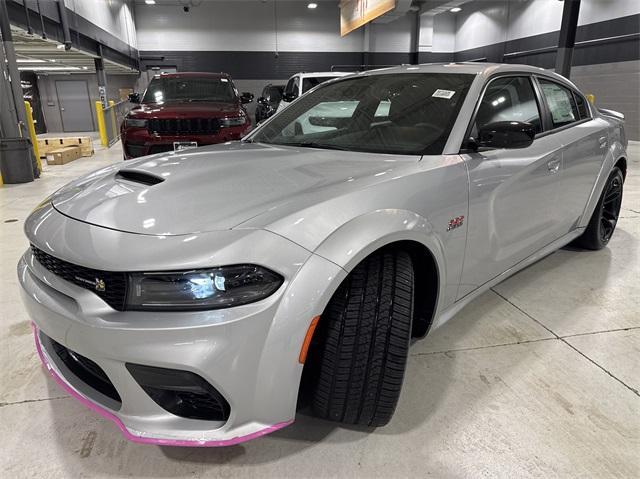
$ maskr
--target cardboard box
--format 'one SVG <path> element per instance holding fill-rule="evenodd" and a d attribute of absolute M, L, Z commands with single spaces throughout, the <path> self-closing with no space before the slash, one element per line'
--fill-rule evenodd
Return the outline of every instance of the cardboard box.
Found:
<path fill-rule="evenodd" d="M 89 137 L 59 137 L 55 138 L 38 139 L 38 144 L 40 155 L 41 157 L 45 157 L 54 150 L 57 150 L 64 147 L 73 146 L 78 146 L 81 152 L 81 156 L 85 157 L 93 155 L 94 151 L 91 138 Z"/>
<path fill-rule="evenodd" d="M 48 165 L 63 165 L 79 158 L 82 156 L 80 147 L 76 146 L 70 146 L 61 148 L 48 152 L 46 157 Z"/>

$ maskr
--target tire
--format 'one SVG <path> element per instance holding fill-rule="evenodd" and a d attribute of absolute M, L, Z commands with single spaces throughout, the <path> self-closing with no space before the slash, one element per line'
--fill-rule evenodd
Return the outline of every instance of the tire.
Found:
<path fill-rule="evenodd" d="M 411 258 L 406 252 L 387 249 L 373 254 L 355 268 L 335 293 L 320 320 L 309 359 L 314 362 L 311 398 L 314 415 L 337 422 L 377 427 L 387 424 L 394 413 L 402 385 L 407 358 L 413 317 L 414 275 Z"/>
<path fill-rule="evenodd" d="M 591 250 L 598 250 L 604 248 L 610 240 L 615 230 L 619 214 L 622 198 L 624 178 L 622 171 L 618 167 L 614 167 L 611 172 L 608 178 L 600 198 L 590 220 L 588 225 L 583 234 L 574 241 L 574 245 Z"/>

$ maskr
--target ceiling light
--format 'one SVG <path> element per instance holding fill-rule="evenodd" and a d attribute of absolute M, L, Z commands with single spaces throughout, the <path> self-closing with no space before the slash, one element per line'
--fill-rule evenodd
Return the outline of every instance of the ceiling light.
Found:
<path fill-rule="evenodd" d="M 152 5 L 156 4 L 156 1 L 154 0 L 145 0 L 145 3 L 148 5 Z"/>
<path fill-rule="evenodd" d="M 19 58 L 15 61 L 18 63 L 44 63 L 45 61 L 41 59 L 20 58 Z"/>
<path fill-rule="evenodd" d="M 306 6 L 308 7 L 306 8 L 313 9 L 317 8 L 317 3 L 310 3 Z"/>
<path fill-rule="evenodd" d="M 83 66 L 82 69 L 84 70 L 88 70 L 88 67 L 87 66 Z"/>
<path fill-rule="evenodd" d="M 49 59 L 50 62 L 54 62 L 55 64 L 56 60 L 54 59 Z"/>
<path fill-rule="evenodd" d="M 462 9 L 459 7 L 455 7 L 450 9 L 450 12 L 455 13 L 460 12 Z"/>
<path fill-rule="evenodd" d="M 22 66 L 17 69 L 23 71 L 75 71 L 80 70 L 80 68 L 71 66 Z"/>

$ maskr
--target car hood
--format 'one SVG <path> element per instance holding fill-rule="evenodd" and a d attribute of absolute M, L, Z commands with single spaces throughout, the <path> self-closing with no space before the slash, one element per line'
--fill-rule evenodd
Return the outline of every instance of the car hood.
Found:
<path fill-rule="evenodd" d="M 230 115 L 238 114 L 241 109 L 240 104 L 236 102 L 173 102 L 175 103 L 152 104 L 142 104 L 131 110 L 128 116 L 132 118 L 181 118 L 204 117 L 224 117 Z"/>
<path fill-rule="evenodd" d="M 191 152 L 161 154 L 102 169 L 77 180 L 58 191 L 51 199 L 53 206 L 64 215 L 88 223 L 112 229 L 140 234 L 161 235 L 177 235 L 234 228 L 251 219 L 253 227 L 260 226 L 258 217 L 267 211 L 271 219 L 291 214 L 310 202 L 317 203 L 352 190 L 380 182 L 394 175 L 393 170 L 415 165 L 419 157 L 384 155 L 304 148 L 282 147 L 236 142 L 197 149 Z"/>

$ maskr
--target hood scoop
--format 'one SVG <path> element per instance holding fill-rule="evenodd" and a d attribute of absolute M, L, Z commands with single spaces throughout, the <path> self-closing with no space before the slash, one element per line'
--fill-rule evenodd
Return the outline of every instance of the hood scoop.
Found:
<path fill-rule="evenodd" d="M 162 177 L 143 171 L 128 169 L 121 169 L 115 176 L 115 178 L 141 184 L 148 186 L 152 186 L 162 182 L 165 180 Z"/>

